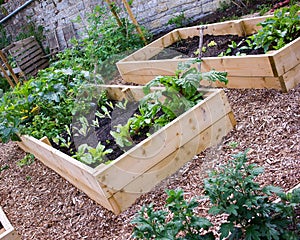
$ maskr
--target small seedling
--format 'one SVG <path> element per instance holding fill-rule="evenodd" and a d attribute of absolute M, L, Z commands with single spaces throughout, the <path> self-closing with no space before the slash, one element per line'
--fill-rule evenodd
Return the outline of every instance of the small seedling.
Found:
<path fill-rule="evenodd" d="M 116 108 L 117 107 L 121 109 L 126 110 L 127 105 L 128 101 L 127 99 L 123 102 L 124 101 L 120 101 L 116 104 Z"/>
<path fill-rule="evenodd" d="M 78 136 L 79 133 L 80 135 L 85 137 L 87 136 L 90 129 L 88 121 L 86 117 L 83 116 L 79 118 L 79 123 L 80 121 L 81 126 L 80 128 L 74 127 L 72 127 L 76 130 L 77 130 L 78 133 L 74 135 L 77 136 Z"/>
<path fill-rule="evenodd" d="M 238 142 L 232 141 L 228 143 L 227 146 L 233 149 L 237 148 L 239 144 Z"/>
<path fill-rule="evenodd" d="M 9 169 L 9 165 L 4 165 L 0 167 L 0 172 L 4 171 L 5 170 Z"/>
<path fill-rule="evenodd" d="M 26 154 L 26 156 L 24 158 L 20 160 L 16 163 L 18 167 L 19 166 L 20 167 L 27 166 L 31 165 L 34 161 L 34 157 L 35 158 L 33 154 Z"/>
<path fill-rule="evenodd" d="M 217 46 L 217 43 L 216 42 L 212 40 L 213 41 L 210 41 L 207 45 L 207 47 L 210 47 Z"/>

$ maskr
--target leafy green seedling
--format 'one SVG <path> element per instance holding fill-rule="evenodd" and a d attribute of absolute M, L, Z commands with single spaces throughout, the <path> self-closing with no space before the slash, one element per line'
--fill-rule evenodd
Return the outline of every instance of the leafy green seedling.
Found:
<path fill-rule="evenodd" d="M 4 171 L 5 170 L 9 169 L 9 165 L 3 165 L 1 166 L 0 167 L 0 172 Z"/>
<path fill-rule="evenodd" d="M 111 150 L 113 149 L 105 149 L 105 146 L 103 145 L 99 142 L 95 149 L 94 148 L 85 144 L 80 145 L 77 152 L 73 157 L 78 160 L 84 163 L 89 164 L 98 164 L 106 162 L 105 156 L 113 151 Z"/>
<path fill-rule="evenodd" d="M 120 146 L 121 147 L 127 147 L 132 146 L 133 143 L 129 132 L 130 128 L 131 121 L 128 121 L 127 124 L 126 124 L 123 126 L 119 124 L 120 125 L 115 126 L 116 129 L 117 127 L 117 131 L 110 131 L 110 133 L 114 138 L 116 142 L 116 144 Z"/>
<path fill-rule="evenodd" d="M 217 46 L 217 43 L 216 42 L 212 40 L 213 41 L 210 41 L 207 45 L 207 47 L 210 47 Z"/>
<path fill-rule="evenodd" d="M 227 144 L 230 148 L 234 149 L 238 147 L 239 143 L 234 141 L 232 141 Z"/>
<path fill-rule="evenodd" d="M 23 159 L 19 160 L 16 164 L 18 165 L 16 166 L 22 167 L 31 165 L 34 161 L 35 158 L 33 154 L 26 154 L 26 155 Z"/>

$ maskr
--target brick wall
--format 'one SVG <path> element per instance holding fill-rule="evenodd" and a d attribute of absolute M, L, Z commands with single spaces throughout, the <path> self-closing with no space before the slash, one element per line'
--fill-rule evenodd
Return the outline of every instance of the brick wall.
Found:
<path fill-rule="evenodd" d="M 6 29 L 9 35 L 13 37 L 16 36 L 24 24 L 29 21 L 33 21 L 37 26 L 40 25 L 44 26 L 45 31 L 45 35 L 51 35 L 55 30 L 61 49 L 67 46 L 66 31 L 71 31 L 68 26 L 72 25 L 72 29 L 74 29 L 76 36 L 79 37 L 84 30 L 86 24 L 85 20 L 88 13 L 97 5 L 104 5 L 103 1 L 99 0 L 36 0 L 18 13 L 2 24 Z M 192 20 L 198 20 L 217 9 L 221 0 L 133 0 L 132 9 L 139 23 L 144 26 L 154 34 L 171 29 L 173 26 L 167 24 L 170 18 L 172 18 L 183 12 L 186 18 Z M 8 11 L 6 12 L 10 13 L 27 1 L 21 0 L 11 0 L 2 6 Z M 84 20 L 78 23 L 73 22 L 79 15 Z M 117 0 L 118 5 L 122 7 L 121 0 Z"/>

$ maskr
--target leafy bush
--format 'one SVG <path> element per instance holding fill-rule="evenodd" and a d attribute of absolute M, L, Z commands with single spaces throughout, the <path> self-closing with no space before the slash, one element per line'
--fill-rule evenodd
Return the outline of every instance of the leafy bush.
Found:
<path fill-rule="evenodd" d="M 211 172 L 208 178 L 204 180 L 204 185 L 205 191 L 212 205 L 208 213 L 215 215 L 226 214 L 228 220 L 221 224 L 220 233 L 220 239 L 236 239 L 257 240 L 272 239 L 277 240 L 282 239 L 297 240 L 300 233 L 300 223 L 295 211 L 300 203 L 300 189 L 296 189 L 291 193 L 284 193 L 280 188 L 272 186 L 260 187 L 258 183 L 253 179 L 263 172 L 263 168 L 258 167 L 254 164 L 247 164 L 247 151 L 236 155 L 228 164 L 221 166 L 219 170 Z M 133 237 L 137 239 L 215 239 L 211 232 L 200 235 L 203 229 L 208 230 L 212 225 L 207 219 L 196 216 L 193 210 L 198 206 L 197 202 L 194 197 L 189 203 L 183 199 L 183 194 L 182 190 L 167 190 L 168 197 L 163 210 L 154 210 L 153 204 L 147 206 L 143 206 L 132 222 L 134 224 Z M 281 202 L 271 202 L 270 197 L 276 195 L 280 197 Z"/>
<path fill-rule="evenodd" d="M 258 183 L 253 180 L 263 172 L 263 167 L 258 167 L 254 164 L 247 164 L 247 153 L 243 152 L 235 156 L 228 164 L 221 167 L 219 171 L 214 171 L 209 174 L 209 178 L 204 180 L 205 191 L 213 205 L 209 211 L 212 215 L 223 214 L 228 214 L 227 222 L 221 224 L 221 239 L 229 237 L 229 239 L 283 239 L 296 240 L 299 233 L 299 224 L 295 226 L 294 208 L 300 203 L 300 188 L 292 194 L 285 194 L 280 188 L 272 186 L 260 187 Z M 279 203 L 272 202 L 269 197 L 274 194 L 280 196 L 283 201 Z M 288 229 L 293 226 L 293 230 Z"/>
<path fill-rule="evenodd" d="M 60 63 L 63 67 L 77 65 L 81 66 L 84 70 L 101 73 L 104 78 L 106 78 L 116 71 L 115 63 L 127 55 L 128 53 L 144 46 L 144 43 L 140 36 L 136 31 L 135 26 L 125 18 L 121 18 L 122 26 L 119 26 L 115 18 L 103 7 L 97 6 L 88 18 L 87 37 L 82 40 L 78 40 L 73 39 L 73 48 L 67 50 L 63 53 L 59 54 Z M 146 33 L 146 29 L 142 31 L 149 37 L 150 35 Z M 80 21 L 80 17 L 79 19 L 76 21 Z"/>
<path fill-rule="evenodd" d="M 75 100 L 76 94 L 79 90 L 81 84 L 85 81 L 84 73 L 80 71 L 65 70 L 65 69 L 56 70 L 53 68 L 49 68 L 39 72 L 37 77 L 26 82 L 22 85 L 17 85 L 12 91 L 5 93 L 0 102 L 0 140 L 6 142 L 10 140 L 19 140 L 19 135 L 28 134 L 37 138 L 47 136 L 51 139 L 59 134 L 65 129 L 65 125 L 71 123 L 72 117 L 72 112 L 75 107 Z"/>
<path fill-rule="evenodd" d="M 212 224 L 205 218 L 195 216 L 194 210 L 198 205 L 196 199 L 193 199 L 189 202 L 184 199 L 183 191 L 180 189 L 176 190 L 165 190 L 168 196 L 163 210 L 154 210 L 153 205 L 145 206 L 139 211 L 132 223 L 135 224 L 132 237 L 139 239 L 200 239 L 209 239 L 213 240 L 214 236 L 211 232 L 201 235 L 203 230 L 208 230 Z"/>

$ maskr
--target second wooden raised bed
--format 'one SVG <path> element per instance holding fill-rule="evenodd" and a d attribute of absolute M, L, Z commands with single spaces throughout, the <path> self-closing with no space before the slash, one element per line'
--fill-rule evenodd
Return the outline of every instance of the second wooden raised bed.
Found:
<path fill-rule="evenodd" d="M 229 84 L 226 87 L 231 88 L 265 88 L 280 89 L 285 92 L 294 87 L 300 83 L 300 37 L 281 49 L 266 54 L 242 56 L 208 57 L 203 58 L 203 62 L 201 68 L 201 72 L 206 72 L 212 69 L 219 71 L 224 71 L 228 73 Z M 141 49 L 130 55 L 117 63 L 118 70 L 125 81 L 140 84 L 145 84 L 157 76 L 162 75 L 173 75 L 177 68 L 179 62 L 188 61 L 188 58 L 179 58 L 159 60 L 149 60 L 172 44 L 188 37 L 199 36 L 199 26 L 194 27 L 182 28 L 174 30 Z M 212 24 L 208 24 L 204 33 L 214 35 L 225 35 L 230 34 L 242 36 L 246 36 L 251 35 L 257 32 L 259 28 L 257 24 L 265 20 L 268 16 L 251 18 Z M 224 87 L 225 86 L 217 82 L 215 86 Z"/>
<path fill-rule="evenodd" d="M 0 208 L 0 240 L 19 240 L 20 238 L 20 237 L 11 224 L 7 218 L 1 207 Z"/>
<path fill-rule="evenodd" d="M 233 113 L 223 90 L 215 89 L 201 89 L 204 93 L 204 100 L 146 139 L 125 153 L 108 165 L 102 164 L 95 168 L 90 167 L 55 149 L 51 146 L 44 142 L 29 136 L 22 136 L 22 141 L 18 144 L 24 150 L 33 154 L 46 165 L 55 171 L 85 193 L 91 198 L 101 205 L 117 214 L 132 205 L 139 196 L 149 191 L 163 179 L 177 171 L 184 163 L 192 159 L 195 154 L 199 153 L 209 147 L 221 142 L 222 138 L 232 129 L 235 124 Z M 143 92 L 141 87 L 135 87 L 107 86 L 102 88 L 107 90 L 110 98 L 116 100 L 126 99 L 137 101 L 143 97 Z"/>

